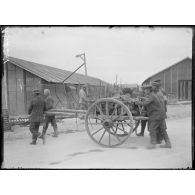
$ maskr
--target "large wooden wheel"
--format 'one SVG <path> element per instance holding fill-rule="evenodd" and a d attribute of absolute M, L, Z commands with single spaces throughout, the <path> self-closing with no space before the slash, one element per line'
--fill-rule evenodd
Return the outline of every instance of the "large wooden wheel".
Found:
<path fill-rule="evenodd" d="M 126 141 L 129 137 L 131 134 L 133 130 L 133 118 L 129 108 L 120 101 L 112 98 L 104 98 L 99 100 L 92 104 L 87 112 L 85 121 L 85 125 L 87 132 L 93 141 L 102 146 L 109 147 L 114 147 L 120 145 Z"/>

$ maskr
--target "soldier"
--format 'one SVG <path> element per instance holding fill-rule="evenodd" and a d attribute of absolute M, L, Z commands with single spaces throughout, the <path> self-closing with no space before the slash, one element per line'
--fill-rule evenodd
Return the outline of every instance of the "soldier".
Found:
<path fill-rule="evenodd" d="M 165 95 L 166 93 L 160 88 L 161 84 L 159 80 L 152 82 L 152 89 L 155 94 L 159 97 L 162 105 L 165 109 L 166 113 L 167 111 L 167 100 Z M 144 133 L 147 121 L 146 120 L 142 120 L 141 123 L 141 132 L 138 134 L 136 135 L 140 136 L 144 136 Z M 162 140 L 162 137 L 158 132 L 157 137 L 157 144 L 161 144 Z M 146 113 L 145 107 L 143 107 L 143 116 L 147 116 Z"/>
<path fill-rule="evenodd" d="M 80 89 L 79 94 L 79 108 L 82 110 L 87 110 L 88 109 L 88 105 L 87 90 L 87 85 L 85 85 Z"/>
<path fill-rule="evenodd" d="M 162 107 L 160 101 L 159 101 L 157 96 L 152 92 L 152 86 L 150 85 L 147 86 L 145 86 L 144 91 L 147 96 L 149 96 L 145 98 L 143 97 L 142 96 L 143 102 L 139 101 L 136 102 L 137 105 L 147 106 L 146 107 L 148 114 L 149 120 L 148 122 L 150 135 L 151 141 L 150 139 L 151 144 L 148 148 L 148 149 L 152 149 L 156 148 L 157 140 L 157 133 L 159 130 L 166 144 L 159 147 L 166 148 L 171 148 L 171 144 L 169 138 L 169 137 L 166 131 L 166 123 L 165 121 L 166 115 L 165 111 Z"/>
<path fill-rule="evenodd" d="M 56 115 L 52 114 L 47 115 L 46 113 L 45 117 L 42 133 L 40 137 L 41 138 L 43 139 L 43 143 L 45 143 L 45 135 L 49 125 L 50 122 L 52 126 L 54 130 L 53 138 L 54 137 L 58 137 L 58 130 L 55 118 L 55 116 Z M 46 111 L 50 110 L 50 109 L 54 108 L 54 101 L 51 95 L 50 96 L 50 91 L 49 89 L 45 89 L 44 92 L 45 97 Z"/>
<path fill-rule="evenodd" d="M 40 124 L 43 120 L 43 114 L 45 110 L 45 103 L 41 95 L 40 96 L 40 91 L 38 89 L 34 89 L 36 90 L 33 90 L 34 94 L 34 97 L 30 103 L 29 110 L 28 108 L 28 113 L 30 116 L 29 121 L 30 119 L 30 126 L 29 128 L 32 135 L 32 142 L 29 144 L 35 145 L 38 137 L 40 136 L 39 129 Z"/>
<path fill-rule="evenodd" d="M 161 86 L 161 84 L 159 80 L 152 82 L 152 89 L 154 93 L 158 96 L 160 103 L 161 101 L 162 109 L 163 107 L 166 113 L 167 111 L 167 99 L 165 95 L 164 96 L 163 93 L 165 94 L 166 93 L 162 91 Z M 163 139 L 161 134 L 159 132 L 157 135 L 157 143 L 160 144 L 161 144 L 161 143 Z M 167 116 L 166 117 L 167 119 Z"/>
<path fill-rule="evenodd" d="M 159 80 L 152 82 L 152 88 L 153 92 L 157 95 L 162 103 L 162 107 L 163 105 L 166 113 L 167 111 L 167 99 L 165 91 L 161 88 L 161 84 Z"/>

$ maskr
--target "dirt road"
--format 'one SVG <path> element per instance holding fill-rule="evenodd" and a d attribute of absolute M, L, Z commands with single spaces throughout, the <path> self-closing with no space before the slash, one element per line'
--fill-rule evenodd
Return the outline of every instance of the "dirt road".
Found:
<path fill-rule="evenodd" d="M 170 137 L 173 147 L 172 149 L 164 149 L 158 148 L 154 150 L 147 150 L 146 148 L 149 142 L 149 136 L 147 131 L 145 137 L 138 137 L 133 135 L 122 145 L 116 148 L 104 148 L 96 144 L 92 141 L 84 130 L 83 121 L 79 121 L 79 130 L 76 130 L 76 127 L 72 120 L 67 121 L 59 125 L 60 128 L 66 129 L 65 131 L 61 131 L 59 138 L 54 138 L 49 135 L 47 137 L 47 141 L 46 145 L 42 145 L 41 139 L 36 146 L 29 145 L 30 140 L 28 128 L 22 128 L 15 137 L 11 136 L 14 132 L 5 134 L 4 151 L 4 168 L 49 168 L 54 169 L 63 168 L 67 169 L 72 168 L 115 168 L 142 169 L 155 168 L 159 169 L 168 168 L 184 168 L 191 167 L 191 118 L 189 112 L 189 107 L 184 107 L 170 107 L 169 110 L 170 115 L 167 120 L 168 133 Z M 184 114 L 182 112 L 178 112 L 178 109 L 183 110 Z M 53 131 L 50 127 L 48 134 Z"/>

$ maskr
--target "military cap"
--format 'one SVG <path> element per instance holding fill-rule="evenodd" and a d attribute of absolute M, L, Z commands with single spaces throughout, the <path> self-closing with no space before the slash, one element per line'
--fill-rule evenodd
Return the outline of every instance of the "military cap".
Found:
<path fill-rule="evenodd" d="M 40 94 L 40 90 L 39 89 L 35 89 L 34 88 L 33 93 L 38 94 Z"/>

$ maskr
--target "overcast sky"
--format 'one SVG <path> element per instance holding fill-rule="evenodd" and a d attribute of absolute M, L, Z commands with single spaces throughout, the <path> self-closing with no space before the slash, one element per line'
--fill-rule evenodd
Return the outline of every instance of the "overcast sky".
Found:
<path fill-rule="evenodd" d="M 74 56 L 76 55 L 85 52 L 86 56 L 87 67 L 88 75 L 99 78 L 110 83 L 114 83 L 116 79 L 116 73 L 118 76 L 118 83 L 136 83 L 141 84 L 146 78 L 167 67 L 187 57 L 192 57 L 192 30 L 189 28 L 155 28 L 141 27 L 137 28 L 133 27 L 116 27 L 112 28 L 102 27 L 40 27 L 23 28 L 7 28 L 5 31 L 5 54 L 11 56 L 51 66 L 71 71 L 73 71 L 82 64 L 82 60 Z M 78 72 L 84 74 L 84 67 Z"/>

